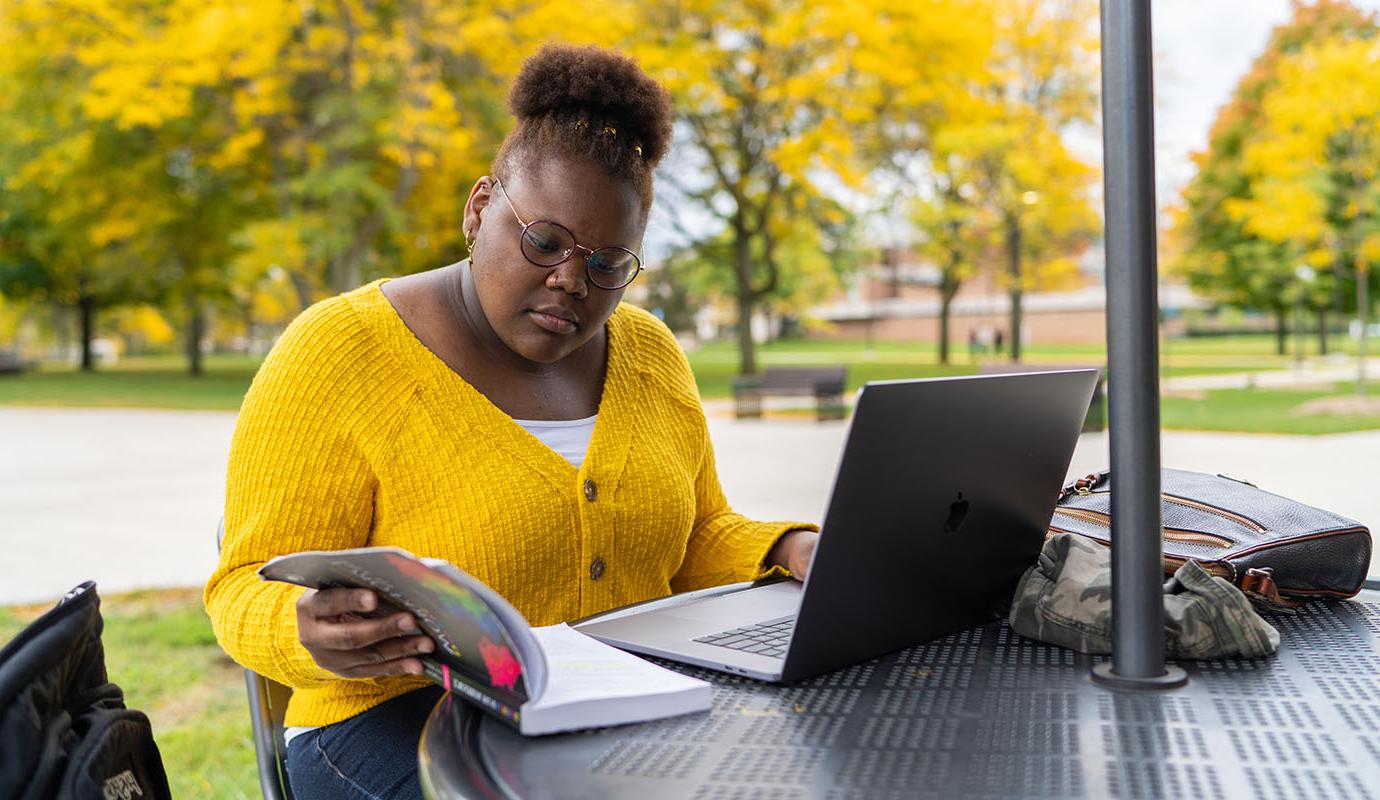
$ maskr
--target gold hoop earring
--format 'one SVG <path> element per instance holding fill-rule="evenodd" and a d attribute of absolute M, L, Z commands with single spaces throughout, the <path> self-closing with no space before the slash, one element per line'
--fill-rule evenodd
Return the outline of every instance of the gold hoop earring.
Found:
<path fill-rule="evenodd" d="M 463 236 L 467 249 L 467 256 L 472 255 L 473 251 L 474 240 L 469 232 L 464 232 Z"/>

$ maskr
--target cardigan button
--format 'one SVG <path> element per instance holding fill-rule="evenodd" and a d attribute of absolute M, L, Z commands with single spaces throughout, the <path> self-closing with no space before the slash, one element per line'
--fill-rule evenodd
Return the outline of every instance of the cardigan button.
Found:
<path fill-rule="evenodd" d="M 586 499 L 591 502 L 595 501 L 597 497 L 597 485 L 590 479 L 585 479 L 583 483 L 583 493 Z"/>
<path fill-rule="evenodd" d="M 603 575 L 605 571 L 605 563 L 602 557 L 596 557 L 592 562 L 590 566 L 590 574 L 591 580 L 599 580 Z"/>

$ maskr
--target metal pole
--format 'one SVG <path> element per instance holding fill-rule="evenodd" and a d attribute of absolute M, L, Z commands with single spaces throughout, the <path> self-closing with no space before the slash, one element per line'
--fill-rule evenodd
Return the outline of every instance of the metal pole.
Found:
<path fill-rule="evenodd" d="M 1158 328 L 1150 0 L 1103 0 L 1101 18 L 1108 358 L 1111 468 L 1113 659 L 1094 668 L 1093 680 L 1115 688 L 1152 689 L 1182 685 L 1187 677 L 1179 667 L 1166 668 L 1164 653 L 1159 391 L 1158 380 Z"/>

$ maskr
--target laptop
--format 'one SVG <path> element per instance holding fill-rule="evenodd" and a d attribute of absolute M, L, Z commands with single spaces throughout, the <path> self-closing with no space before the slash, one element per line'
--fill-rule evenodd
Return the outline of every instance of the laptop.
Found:
<path fill-rule="evenodd" d="M 1036 560 L 1090 402 L 1099 372 L 1090 369 L 867 383 L 859 394 L 806 583 L 783 580 L 719 587 L 649 601 L 587 618 L 573 627 L 597 639 L 625 650 L 773 682 L 792 682 L 973 627 L 1005 614 L 1019 577 Z"/>

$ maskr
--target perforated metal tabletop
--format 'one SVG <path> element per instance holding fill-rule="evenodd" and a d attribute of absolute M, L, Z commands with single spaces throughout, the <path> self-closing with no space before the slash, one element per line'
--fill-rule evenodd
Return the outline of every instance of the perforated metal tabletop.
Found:
<path fill-rule="evenodd" d="M 695 800 L 917 798 L 1210 798 L 1380 800 L 1380 592 L 1368 590 L 1352 601 L 1315 602 L 1294 615 L 1270 615 L 1283 638 L 1280 650 L 1273 658 L 1180 662 L 1192 678 L 1184 689 L 1144 694 L 1111 691 L 1091 684 L 1088 669 L 1097 659 L 1022 638 L 998 622 L 791 686 L 777 686 L 686 667 L 675 667 L 715 683 L 713 711 L 665 721 L 528 740 L 456 699 L 442 698 L 428 722 L 419 753 L 424 789 L 436 798 L 691 798 Z"/>

